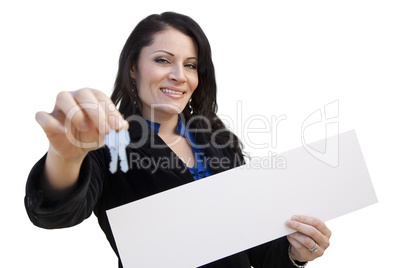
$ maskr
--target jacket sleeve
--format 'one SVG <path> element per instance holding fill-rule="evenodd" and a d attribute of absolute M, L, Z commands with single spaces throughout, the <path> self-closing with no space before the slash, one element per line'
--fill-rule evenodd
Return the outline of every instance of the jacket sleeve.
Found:
<path fill-rule="evenodd" d="M 286 237 L 282 237 L 272 241 L 250 249 L 247 252 L 249 257 L 250 263 L 254 268 L 294 268 L 294 267 L 288 255 L 288 251 L 289 243 Z"/>
<path fill-rule="evenodd" d="M 49 199 L 45 197 L 40 185 L 40 181 L 47 154 L 36 163 L 29 174 L 26 186 L 26 195 L 24 201 L 27 213 L 32 223 L 37 226 L 48 229 L 61 228 L 70 227 L 80 223 L 91 215 L 93 209 L 102 190 L 104 173 L 100 159 L 98 158 L 103 154 L 97 150 L 88 154 L 82 163 L 77 183 L 73 191 L 69 194 L 57 200 Z M 98 157 L 93 157 L 97 153 Z"/>

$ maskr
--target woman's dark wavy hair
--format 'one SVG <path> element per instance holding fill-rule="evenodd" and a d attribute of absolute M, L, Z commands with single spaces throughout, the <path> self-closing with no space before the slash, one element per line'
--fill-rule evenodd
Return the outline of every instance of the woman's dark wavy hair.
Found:
<path fill-rule="evenodd" d="M 161 14 L 154 14 L 147 17 L 140 22 L 131 33 L 126 42 L 121 53 L 119 61 L 119 67 L 111 99 L 123 115 L 126 118 L 134 114 L 141 115 L 142 110 L 142 106 L 136 86 L 134 86 L 130 73 L 131 67 L 137 67 L 140 53 L 143 48 L 152 44 L 155 34 L 169 28 L 173 28 L 192 38 L 198 49 L 198 65 L 197 69 L 199 82 L 198 86 L 192 95 L 192 100 L 191 105 L 193 109 L 192 115 L 188 104 L 182 113 L 186 122 L 191 122 L 189 126 L 193 129 L 210 129 L 211 131 L 204 132 L 208 139 L 204 141 L 198 140 L 197 133 L 193 134 L 198 142 L 210 142 L 212 138 L 218 144 L 231 146 L 237 154 L 242 156 L 242 145 L 239 140 L 232 132 L 228 130 L 220 119 L 216 116 L 217 108 L 216 97 L 217 91 L 214 67 L 212 60 L 210 44 L 201 27 L 190 17 L 180 14 L 172 12 L 165 12 Z"/>

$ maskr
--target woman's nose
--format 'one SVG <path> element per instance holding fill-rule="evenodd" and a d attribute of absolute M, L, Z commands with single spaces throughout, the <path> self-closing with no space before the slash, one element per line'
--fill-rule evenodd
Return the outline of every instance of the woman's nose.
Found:
<path fill-rule="evenodd" d="M 184 71 L 184 66 L 177 66 L 177 65 L 173 67 L 168 77 L 169 77 L 169 79 L 180 83 L 185 82 L 187 81 Z"/>

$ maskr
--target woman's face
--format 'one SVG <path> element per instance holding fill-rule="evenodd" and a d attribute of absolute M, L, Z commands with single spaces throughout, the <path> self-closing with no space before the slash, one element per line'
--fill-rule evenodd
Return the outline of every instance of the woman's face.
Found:
<path fill-rule="evenodd" d="M 156 115 L 163 116 L 176 115 L 182 112 L 187 104 L 192 94 L 198 85 L 198 76 L 197 69 L 198 61 L 197 57 L 198 53 L 196 46 L 190 37 L 173 28 L 168 29 L 155 34 L 153 43 L 149 46 L 142 48 L 138 61 L 137 68 L 133 67 L 130 73 L 132 78 L 134 78 L 137 84 L 138 94 L 143 106 L 143 116 L 148 119 L 152 120 L 151 116 Z"/>

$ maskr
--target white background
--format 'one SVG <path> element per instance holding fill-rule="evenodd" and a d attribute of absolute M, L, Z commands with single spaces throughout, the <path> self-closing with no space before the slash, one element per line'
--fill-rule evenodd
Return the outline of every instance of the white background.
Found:
<path fill-rule="evenodd" d="M 33 117 L 38 110 L 51 111 L 58 91 L 90 87 L 99 89 L 110 95 L 117 70 L 118 57 L 126 39 L 136 24 L 149 14 L 171 10 L 189 15 L 201 25 L 210 40 L 217 74 L 219 114 L 237 119 L 240 99 L 243 122 L 236 121 L 235 132 L 244 140 L 244 135 L 240 130 L 247 118 L 257 115 L 266 117 L 286 115 L 287 119 L 278 123 L 276 148 L 255 149 L 249 142 L 245 149 L 253 156 L 266 156 L 268 151 L 281 152 L 301 145 L 301 125 L 310 114 L 331 102 L 339 100 L 339 127 L 341 132 L 355 128 L 379 199 L 378 204 L 328 222 L 333 234 L 331 245 L 325 256 L 311 263 L 308 267 L 393 267 L 400 262 L 400 211 L 401 207 L 400 186 L 401 173 L 400 168 L 401 135 L 400 116 L 402 111 L 397 91 L 401 90 L 402 52 L 402 8 L 399 1 L 270 1 L 266 3 L 254 1 L 241 2 L 197 1 L 116 1 L 112 4 L 105 1 L 16 1 L 0 4 L 0 85 L 2 97 L 1 113 L 2 173 L 0 192 L 1 216 L 1 250 L 0 267 L 117 267 L 117 259 L 93 216 L 79 226 L 62 230 L 43 230 L 32 225 L 26 215 L 23 203 L 26 178 L 32 166 L 47 150 L 47 139 Z M 271 142 L 271 132 L 248 137 L 256 144 Z M 313 131 L 309 131 L 309 139 L 324 137 L 325 121 Z M 260 120 L 254 127 L 262 127 Z"/>

